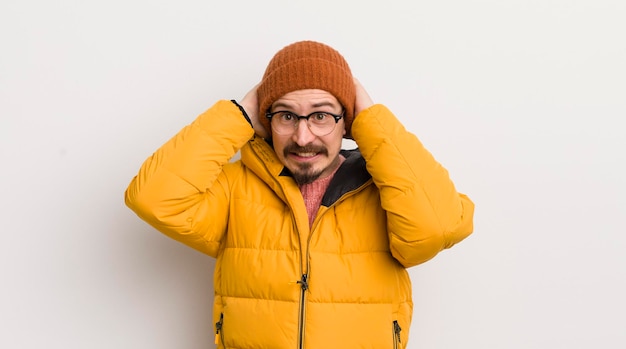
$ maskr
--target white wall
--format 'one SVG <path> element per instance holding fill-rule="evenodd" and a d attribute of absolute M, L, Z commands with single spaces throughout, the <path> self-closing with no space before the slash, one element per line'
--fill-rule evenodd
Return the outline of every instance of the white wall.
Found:
<path fill-rule="evenodd" d="M 326 42 L 342 52 L 374 99 L 389 106 L 449 170 L 460 191 L 468 193 L 477 204 L 474 236 L 428 263 L 410 270 L 414 282 L 415 312 L 409 348 L 622 348 L 626 346 L 625 256 L 626 230 L 623 226 L 626 209 L 624 120 L 626 116 L 626 4 L 623 0 L 395 1 L 150 1 L 146 0 L 76 1 L 7 0 L 0 3 L 0 210 L 2 241 L 0 248 L 0 348 L 212 348 L 211 294 L 213 260 L 158 234 L 123 205 L 123 191 L 145 157 L 219 98 L 240 98 L 259 80 L 271 55 L 288 43 L 306 38 Z"/>

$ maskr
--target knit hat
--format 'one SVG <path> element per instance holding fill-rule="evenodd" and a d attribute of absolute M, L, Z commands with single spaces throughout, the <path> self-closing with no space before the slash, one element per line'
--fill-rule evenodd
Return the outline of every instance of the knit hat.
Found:
<path fill-rule="evenodd" d="M 344 108 L 344 119 L 346 131 L 345 138 L 351 138 L 350 130 L 354 116 L 354 107 L 356 95 L 354 83 L 350 68 L 341 54 L 329 46 L 313 41 L 301 41 L 289 45 L 277 52 L 271 60 L 257 89 L 257 93 L 259 104 L 259 120 L 265 129 L 270 131 L 270 120 L 266 118 L 265 114 L 274 102 L 289 92 L 305 89 L 322 89 L 334 95 Z"/>

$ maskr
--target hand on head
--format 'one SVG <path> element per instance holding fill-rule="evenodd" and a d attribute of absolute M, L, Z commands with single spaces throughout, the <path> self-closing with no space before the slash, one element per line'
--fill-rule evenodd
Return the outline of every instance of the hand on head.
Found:
<path fill-rule="evenodd" d="M 258 119 L 266 116 L 259 113 L 259 106 L 257 94 L 257 89 L 260 84 L 257 84 L 244 96 L 240 103 L 240 104 L 244 109 L 249 117 L 256 134 L 263 138 L 267 138 L 270 136 L 268 131 L 263 126 Z"/>
<path fill-rule="evenodd" d="M 355 107 L 354 113 L 355 117 L 363 110 L 368 108 L 374 104 L 371 98 L 359 81 L 355 78 L 353 78 L 355 86 L 356 92 L 355 102 L 354 109 Z"/>

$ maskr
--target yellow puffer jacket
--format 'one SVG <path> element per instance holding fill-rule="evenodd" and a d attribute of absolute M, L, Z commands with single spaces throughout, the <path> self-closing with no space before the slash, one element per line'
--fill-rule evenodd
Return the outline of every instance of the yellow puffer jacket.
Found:
<path fill-rule="evenodd" d="M 473 204 L 467 197 L 457 192 L 445 169 L 437 163 L 414 135 L 409 134 L 385 106 L 376 105 L 360 113 L 353 123 L 352 134 L 360 150 L 342 151 L 346 159 L 331 182 L 311 228 L 300 191 L 267 142 L 257 137 L 237 107 L 229 101 L 220 101 L 166 143 L 146 161 L 126 191 L 126 202 L 139 216 L 164 234 L 216 258 L 214 314 L 217 348 L 405 348 L 412 316 L 411 284 L 406 268 L 429 260 L 442 250 L 462 240 L 472 232 Z M 240 149 L 241 160 L 229 161 Z"/>

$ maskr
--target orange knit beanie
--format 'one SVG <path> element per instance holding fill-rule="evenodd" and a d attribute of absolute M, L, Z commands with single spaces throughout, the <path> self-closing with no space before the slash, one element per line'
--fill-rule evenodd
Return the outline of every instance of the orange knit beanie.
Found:
<path fill-rule="evenodd" d="M 287 93 L 298 90 L 307 89 L 322 89 L 334 95 L 344 108 L 344 119 L 346 131 L 345 138 L 351 138 L 350 130 L 354 116 L 354 108 L 356 92 L 351 71 L 346 61 L 341 54 L 332 48 L 324 44 L 312 41 L 301 41 L 289 45 L 277 52 L 271 60 L 258 87 L 257 92 L 259 104 L 259 120 L 266 130 L 270 131 L 270 122 L 264 115 L 275 101 Z"/>

